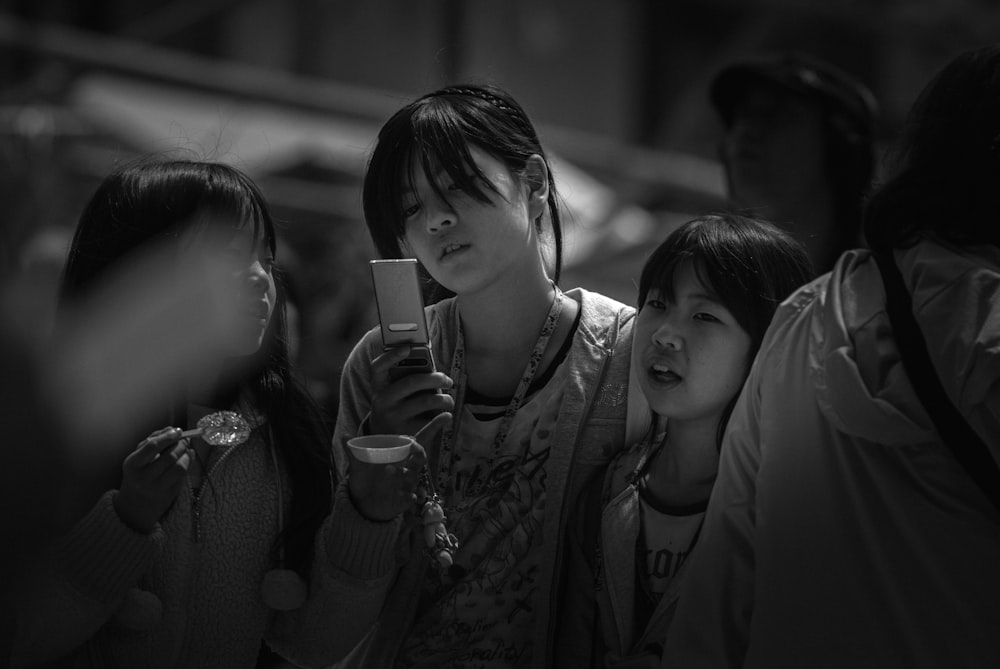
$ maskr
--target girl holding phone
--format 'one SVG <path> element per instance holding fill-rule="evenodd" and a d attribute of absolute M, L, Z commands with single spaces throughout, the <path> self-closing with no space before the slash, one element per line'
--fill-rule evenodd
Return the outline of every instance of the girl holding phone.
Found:
<path fill-rule="evenodd" d="M 627 386 L 633 309 L 582 289 L 562 292 L 557 285 L 562 243 L 555 179 L 536 132 L 521 106 L 502 90 L 489 86 L 454 86 L 427 95 L 402 108 L 382 128 L 366 174 L 363 196 L 367 226 L 381 255 L 386 258 L 416 257 L 435 286 L 455 295 L 426 308 L 431 346 L 439 371 L 391 380 L 390 369 L 409 354 L 405 346 L 384 351 L 377 328 L 361 339 L 345 366 L 334 450 L 338 470 L 347 482 L 335 497 L 334 516 L 342 535 L 334 563 L 344 576 L 369 584 L 368 599 L 380 603 L 382 612 L 367 641 L 356 649 L 345 666 L 509 667 L 547 665 L 562 546 L 560 541 L 572 501 L 588 478 L 624 445 Z M 405 467 L 365 467 L 346 452 L 345 440 L 360 434 L 416 433 L 435 415 Z M 446 564 L 428 558 L 418 502 L 436 493 L 457 547 Z"/>

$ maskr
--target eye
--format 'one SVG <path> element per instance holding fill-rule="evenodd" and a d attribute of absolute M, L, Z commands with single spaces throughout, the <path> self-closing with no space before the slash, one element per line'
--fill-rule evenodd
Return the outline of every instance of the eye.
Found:
<path fill-rule="evenodd" d="M 664 310 L 666 307 L 665 303 L 661 300 L 657 299 L 650 299 L 646 301 L 645 306 L 649 307 L 656 310 Z"/>
<path fill-rule="evenodd" d="M 264 269 L 268 274 L 272 273 L 276 265 L 276 261 L 273 255 L 269 255 L 262 259 L 261 260 L 261 264 Z"/>
<path fill-rule="evenodd" d="M 402 213 L 404 219 L 410 219 L 418 213 L 420 209 L 420 204 L 415 204 L 404 209 Z"/>
<path fill-rule="evenodd" d="M 694 319 L 699 321 L 721 323 L 720 319 L 713 315 L 705 312 L 699 312 L 694 315 Z"/>

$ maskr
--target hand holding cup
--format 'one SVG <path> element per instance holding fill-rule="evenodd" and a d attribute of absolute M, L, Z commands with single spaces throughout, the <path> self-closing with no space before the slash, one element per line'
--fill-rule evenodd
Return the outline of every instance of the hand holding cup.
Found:
<path fill-rule="evenodd" d="M 428 443 L 437 437 L 440 432 L 451 420 L 451 414 L 446 413 L 437 415 L 413 437 L 405 435 L 371 435 L 348 440 L 348 450 L 351 459 L 348 483 L 351 500 L 359 512 L 367 519 L 380 522 L 388 521 L 414 507 L 418 501 L 417 490 L 422 471 L 426 463 L 426 452 L 421 442 Z"/>

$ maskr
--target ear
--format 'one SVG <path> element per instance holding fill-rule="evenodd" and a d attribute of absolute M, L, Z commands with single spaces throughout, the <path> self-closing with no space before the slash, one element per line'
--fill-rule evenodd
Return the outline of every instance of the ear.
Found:
<path fill-rule="evenodd" d="M 522 174 L 522 179 L 527 191 L 528 212 L 531 220 L 536 220 L 545 213 L 548 204 L 549 188 L 549 171 L 544 159 L 539 154 L 533 154 L 527 159 Z"/>

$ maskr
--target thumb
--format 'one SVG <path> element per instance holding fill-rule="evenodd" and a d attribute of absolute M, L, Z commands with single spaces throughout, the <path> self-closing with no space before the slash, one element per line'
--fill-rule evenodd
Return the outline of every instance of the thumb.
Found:
<path fill-rule="evenodd" d="M 445 428 L 451 424 L 453 418 L 451 413 L 445 412 L 436 416 L 419 430 L 414 436 L 415 441 L 422 445 L 432 442 L 438 438 Z"/>

